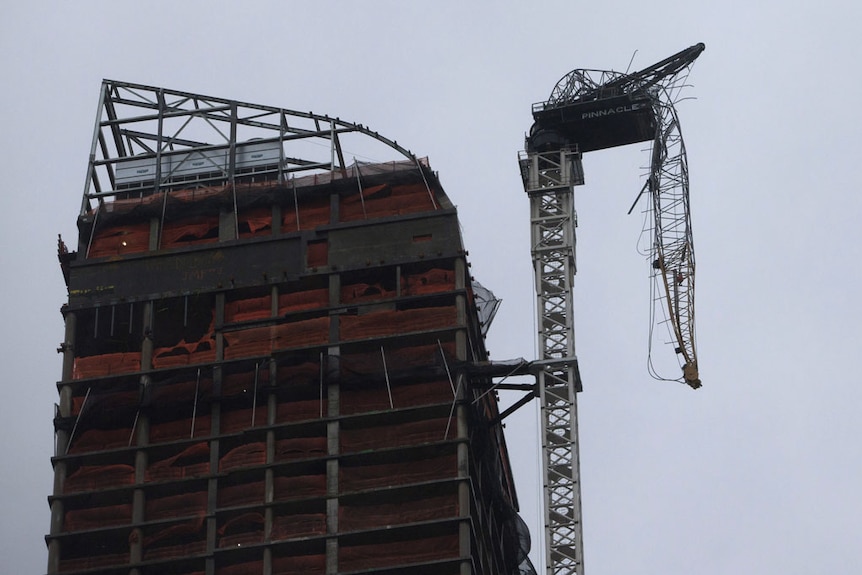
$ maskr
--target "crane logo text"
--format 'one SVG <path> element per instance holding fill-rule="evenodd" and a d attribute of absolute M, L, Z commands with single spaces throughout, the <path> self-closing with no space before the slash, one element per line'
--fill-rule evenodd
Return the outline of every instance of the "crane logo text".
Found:
<path fill-rule="evenodd" d="M 618 106 L 595 111 L 582 113 L 581 119 L 586 119 L 597 118 L 615 114 L 630 112 L 638 110 L 646 106 L 646 104 L 632 104 L 630 105 Z"/>

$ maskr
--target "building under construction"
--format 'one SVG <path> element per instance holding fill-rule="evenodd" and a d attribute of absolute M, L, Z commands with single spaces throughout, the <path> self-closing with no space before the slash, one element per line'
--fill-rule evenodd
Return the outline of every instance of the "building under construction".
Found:
<path fill-rule="evenodd" d="M 518 505 L 483 338 L 498 303 L 470 277 L 455 209 L 426 161 L 367 128 L 335 118 L 107 80 L 102 88 L 74 250 L 60 242 L 60 263 L 68 287 L 56 435 L 47 572 L 98 575 L 287 575 L 368 573 L 445 575 L 531 573 L 526 554 L 529 538 L 516 512 Z"/>

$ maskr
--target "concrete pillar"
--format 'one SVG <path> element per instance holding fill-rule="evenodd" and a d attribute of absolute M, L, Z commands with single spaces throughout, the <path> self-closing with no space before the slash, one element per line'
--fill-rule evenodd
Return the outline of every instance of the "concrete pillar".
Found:
<path fill-rule="evenodd" d="M 326 385 L 326 394 L 328 405 L 327 414 L 330 419 L 327 424 L 327 453 L 332 457 L 340 454 L 340 424 L 338 419 L 340 412 L 339 363 L 340 347 L 336 344 L 328 348 L 324 361 L 326 361 L 325 380 L 321 385 Z M 338 574 L 338 555 L 339 543 L 338 539 L 339 489 L 339 462 L 337 458 L 327 460 L 327 486 L 326 521 L 328 538 L 326 542 L 326 574 Z M 340 303 L 341 295 L 341 283 L 339 274 L 330 274 L 329 279 L 329 305 L 332 309 Z M 330 342 L 338 342 L 340 327 L 338 314 L 330 314 Z M 337 194 L 332 195 L 333 214 L 337 215 Z"/>
<path fill-rule="evenodd" d="M 60 541 L 53 539 L 48 542 L 48 557 L 47 574 L 52 575 L 59 572 L 60 546 Z"/>
<path fill-rule="evenodd" d="M 236 239 L 238 237 L 237 232 L 237 216 L 233 211 L 221 210 L 219 216 L 219 232 L 218 237 L 219 241 L 227 241 Z"/>
<path fill-rule="evenodd" d="M 281 232 L 281 226 L 282 218 L 281 205 L 274 203 L 272 206 L 272 222 L 271 227 L 273 235 L 279 235 Z"/>
<path fill-rule="evenodd" d="M 159 218 L 150 218 L 150 228 L 149 245 L 148 247 L 150 251 L 157 251 L 160 247 L 160 239 L 161 223 Z"/>
<path fill-rule="evenodd" d="M 69 381 L 72 379 L 74 362 L 74 355 L 77 324 L 77 313 L 68 310 L 65 315 L 65 326 L 64 341 L 61 347 L 63 355 L 63 360 L 61 377 L 63 381 Z M 64 408 L 61 402 L 61 410 Z"/>

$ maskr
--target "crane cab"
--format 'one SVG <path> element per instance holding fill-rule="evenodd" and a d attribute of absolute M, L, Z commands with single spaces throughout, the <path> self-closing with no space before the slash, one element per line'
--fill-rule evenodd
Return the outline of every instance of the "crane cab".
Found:
<path fill-rule="evenodd" d="M 531 151 L 544 151 L 574 145 L 582 152 L 587 152 L 650 140 L 654 138 L 657 124 L 652 99 L 646 91 L 627 94 L 584 98 L 563 104 L 541 103 L 534 106 L 533 114 L 534 122 L 527 140 L 527 149 Z"/>

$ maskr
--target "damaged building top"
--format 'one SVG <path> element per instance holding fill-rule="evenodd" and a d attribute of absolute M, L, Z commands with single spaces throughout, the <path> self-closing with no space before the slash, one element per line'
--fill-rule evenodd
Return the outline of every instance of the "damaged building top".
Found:
<path fill-rule="evenodd" d="M 60 263 L 68 288 L 62 370 L 55 421 L 56 443 L 47 572 L 96 575 L 503 574 L 531 573 L 526 556 L 529 538 L 521 521 L 497 401 L 487 372 L 475 368 L 489 359 L 483 339 L 498 302 L 470 277 L 455 209 L 427 161 L 367 128 L 335 118 L 108 80 L 102 84 L 75 249 L 60 242 Z"/>

